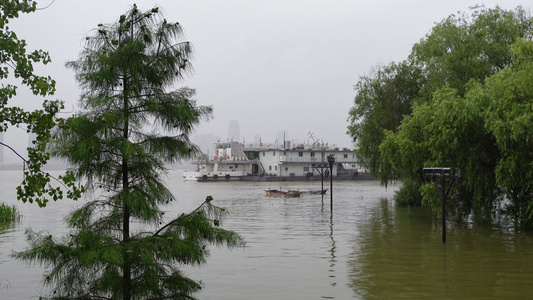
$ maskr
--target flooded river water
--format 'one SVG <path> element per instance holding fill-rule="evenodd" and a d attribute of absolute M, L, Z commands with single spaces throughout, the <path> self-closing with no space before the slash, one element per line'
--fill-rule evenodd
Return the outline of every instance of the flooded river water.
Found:
<path fill-rule="evenodd" d="M 181 171 L 172 171 L 167 182 L 179 201 L 167 209 L 167 215 L 175 215 L 193 210 L 209 195 L 214 196 L 214 204 L 229 209 L 230 215 L 222 226 L 240 233 L 246 241 L 246 247 L 232 250 L 213 247 L 206 265 L 199 268 L 188 267 L 184 269 L 192 278 L 203 281 L 205 287 L 196 297 L 207 300 L 248 299 L 529 299 L 533 297 L 533 235 L 481 225 L 448 223 L 446 244 L 442 244 L 440 222 L 425 209 L 396 207 L 392 199 L 397 186 L 382 187 L 375 181 L 334 181 L 332 212 L 329 191 L 325 196 L 304 194 L 299 198 L 282 198 L 266 197 L 264 190 L 270 188 L 307 190 L 320 188 L 320 182 L 182 182 Z M 45 230 L 55 235 L 67 233 L 61 218 L 79 204 L 71 201 L 50 202 L 46 208 L 40 208 L 35 204 L 24 204 L 16 202 L 15 189 L 21 172 L 1 171 L 0 176 L 0 201 L 16 205 L 24 213 L 21 222 L 0 227 L 0 299 L 37 299 L 44 289 L 41 284 L 43 268 L 11 259 L 10 254 L 27 246 L 24 231 L 29 227 L 37 231 Z"/>

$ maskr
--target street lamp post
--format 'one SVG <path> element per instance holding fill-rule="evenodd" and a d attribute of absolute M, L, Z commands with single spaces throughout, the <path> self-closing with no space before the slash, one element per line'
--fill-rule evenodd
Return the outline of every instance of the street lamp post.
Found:
<path fill-rule="evenodd" d="M 445 203 L 445 199 L 455 179 L 459 179 L 461 177 L 460 173 L 460 169 L 455 169 L 447 167 L 448 168 L 423 168 L 423 174 L 426 179 L 433 181 L 441 198 L 442 210 L 442 242 L 446 244 L 446 222 L 445 218 L 446 214 Z M 445 179 L 450 179 L 450 182 L 448 186 L 446 186 Z M 438 179 L 440 179 L 440 185 L 439 187 Z"/>
<path fill-rule="evenodd" d="M 329 163 L 330 173 L 330 207 L 331 213 L 333 210 L 333 165 L 335 161 L 335 158 L 333 154 L 326 157 Z"/>

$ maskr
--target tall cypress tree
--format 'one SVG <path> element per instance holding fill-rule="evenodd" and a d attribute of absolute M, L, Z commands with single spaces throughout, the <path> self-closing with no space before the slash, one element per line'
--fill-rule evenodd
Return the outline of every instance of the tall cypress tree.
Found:
<path fill-rule="evenodd" d="M 169 92 L 168 90 L 192 68 L 189 59 L 192 50 L 189 42 L 182 40 L 182 30 L 179 24 L 167 22 L 157 8 L 142 13 L 135 5 L 117 22 L 109 25 L 100 25 L 86 40 L 86 45 L 78 60 L 66 64 L 75 71 L 77 79 L 83 90 L 81 101 L 82 111 L 65 122 L 57 131 L 54 152 L 57 156 L 65 158 L 74 166 L 77 178 L 85 181 L 92 197 L 87 203 L 69 215 L 67 221 L 73 232 L 66 238 L 60 241 L 48 236 L 30 233 L 30 249 L 15 255 L 19 258 L 42 263 L 48 266 L 44 281 L 52 287 L 51 299 L 194 299 L 192 294 L 201 288 L 199 283 L 182 275 L 179 269 L 179 264 L 200 264 L 205 262 L 207 243 L 223 244 L 230 247 L 243 245 L 243 241 L 236 233 L 219 228 L 220 218 L 224 210 L 211 205 L 211 196 L 196 211 L 179 216 L 159 228 L 164 221 L 162 207 L 175 199 L 162 180 L 166 165 L 188 156 L 197 149 L 190 141 L 188 136 L 194 125 L 211 115 L 211 107 L 197 106 L 192 98 L 195 90 L 184 88 Z"/>

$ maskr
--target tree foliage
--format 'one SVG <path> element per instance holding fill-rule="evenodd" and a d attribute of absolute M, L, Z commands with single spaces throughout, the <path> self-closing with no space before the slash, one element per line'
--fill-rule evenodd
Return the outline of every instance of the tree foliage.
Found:
<path fill-rule="evenodd" d="M 197 105 L 193 98 L 195 91 L 187 87 L 169 91 L 191 68 L 189 60 L 191 49 L 189 42 L 182 40 L 182 30 L 179 24 L 167 22 L 157 8 L 144 12 L 135 5 L 115 23 L 99 26 L 87 39 L 87 43 L 78 60 L 66 64 L 76 71 L 77 79 L 83 90 L 81 101 L 83 111 L 65 121 L 55 135 L 54 153 L 74 165 L 76 178 L 86 180 L 86 186 L 93 192 L 90 201 L 69 215 L 66 222 L 73 229 L 69 236 L 60 240 L 34 233 L 29 234 L 31 246 L 27 251 L 18 253 L 16 257 L 45 264 L 49 267 L 44 281 L 52 287 L 51 299 L 192 299 L 202 285 L 180 273 L 179 266 L 185 264 L 203 264 L 208 253 L 207 244 L 226 245 L 230 247 L 243 245 L 243 241 L 236 233 L 220 228 L 220 221 L 225 211 L 211 204 L 211 196 L 194 212 L 177 216 L 165 224 L 163 206 L 174 202 L 174 197 L 163 182 L 166 166 L 197 151 L 188 138 L 193 126 L 211 115 L 211 108 Z"/>
<path fill-rule="evenodd" d="M 531 29 L 530 22 L 525 16 L 523 8 L 517 8 L 515 12 L 504 10 L 498 7 L 491 9 L 483 7 L 473 7 L 470 15 L 463 13 L 450 16 L 434 26 L 429 34 L 413 46 L 410 58 L 423 72 L 424 76 L 428 78 L 430 92 L 445 86 L 457 90 L 462 97 L 466 90 L 465 86 L 471 79 L 480 81 L 509 65 L 511 61 L 510 47 L 518 38 L 527 35 Z"/>
<path fill-rule="evenodd" d="M 34 70 L 34 65 L 39 63 L 46 64 L 51 61 L 49 54 L 42 50 L 29 51 L 25 40 L 18 37 L 16 33 L 9 28 L 9 22 L 24 13 L 33 13 L 36 9 L 36 2 L 28 0 L 17 1 L 9 0 L 0 1 L 0 78 L 1 82 L 0 87 L 0 132 L 5 132 L 10 127 L 25 126 L 28 133 L 33 133 L 37 136 L 32 146 L 28 148 L 28 158 L 20 157 L 24 163 L 24 179 L 22 183 L 17 189 L 17 198 L 23 201 L 36 202 L 41 206 L 45 206 L 49 198 L 56 200 L 64 197 L 62 187 L 51 185 L 51 175 L 42 171 L 42 167 L 46 164 L 50 157 L 46 149 L 47 145 L 50 141 L 52 128 L 60 121 L 57 117 L 57 113 L 63 108 L 63 103 L 59 101 L 43 100 L 42 109 L 30 111 L 14 105 L 13 101 L 17 95 L 17 86 L 6 82 L 11 79 L 17 79 L 35 95 L 44 97 L 53 95 L 55 91 L 55 81 L 49 76 L 37 75 Z M 68 197 L 74 199 L 79 198 L 83 189 L 76 186 L 72 174 L 68 173 L 60 178 L 64 186 L 68 188 Z M 6 147 L 13 150 L 8 144 L 0 143 L 0 147 Z"/>
<path fill-rule="evenodd" d="M 371 75 L 362 77 L 355 87 L 357 94 L 355 98 L 355 105 L 350 111 L 350 121 L 349 132 L 358 146 L 357 154 L 359 158 L 373 174 L 378 175 L 384 184 L 390 179 L 391 167 L 379 154 L 379 146 L 385 135 L 384 130 L 396 131 L 405 115 L 409 115 L 412 111 L 411 102 L 421 97 L 420 87 L 425 85 L 425 81 L 419 69 L 414 68 L 408 61 L 397 64 L 392 62 L 390 65 L 378 67 Z"/>
<path fill-rule="evenodd" d="M 515 56 L 513 64 L 509 67 L 489 78 L 486 82 L 485 92 L 491 100 L 485 114 L 485 126 L 487 130 L 494 138 L 500 155 L 494 172 L 498 186 L 502 188 L 506 199 L 511 203 L 507 207 L 517 226 L 524 228 L 533 229 L 533 82 L 533 40 L 520 39 L 513 45 L 512 52 Z"/>
<path fill-rule="evenodd" d="M 501 212 L 510 213 L 517 226 L 523 228 L 530 227 L 533 214 L 530 167 L 531 163 L 531 117 L 529 112 L 533 101 L 529 88 L 532 84 L 530 73 L 532 21 L 520 7 L 513 11 L 506 11 L 498 7 L 491 9 L 475 7 L 470 15 L 462 14 L 452 15 L 436 25 L 428 35 L 415 44 L 407 61 L 413 73 L 417 74 L 425 80 L 410 81 L 415 84 L 411 98 L 399 100 L 396 95 L 382 96 L 377 93 L 370 94 L 364 89 L 358 88 L 354 107 L 351 112 L 351 128 L 360 129 L 351 132 L 358 145 L 358 153 L 365 162 L 379 161 L 370 168 L 384 181 L 397 177 L 407 181 L 409 190 L 399 195 L 413 195 L 413 185 L 418 185 L 421 196 L 414 195 L 412 199 L 420 199 L 422 205 L 431 206 L 437 213 L 441 204 L 433 186 L 424 182 L 422 167 L 449 166 L 461 169 L 462 179 L 454 185 L 448 204 L 448 211 L 460 221 L 472 214 L 479 220 L 489 220 Z M 384 82 L 380 76 L 362 78 L 357 86 L 379 86 L 381 90 L 391 89 L 397 86 L 390 82 Z M 386 113 L 382 106 L 395 107 L 391 102 L 397 106 L 403 104 L 408 107 L 398 123 L 396 116 Z M 359 130 L 373 123 L 372 130 Z M 369 103 L 364 109 L 360 111 L 361 103 Z M 406 204 L 416 202 L 402 199 Z"/>
<path fill-rule="evenodd" d="M 479 213 L 492 213 L 492 200 L 497 197 L 495 180 L 493 170 L 496 164 L 498 156 L 498 150 L 494 148 L 495 139 L 486 132 L 483 114 L 489 100 L 477 91 L 482 87 L 478 84 L 474 84 L 465 98 L 461 98 L 456 90 L 448 88 L 441 89 L 436 92 L 431 102 L 424 103 L 414 107 L 413 114 L 404 120 L 397 133 L 389 132 L 380 147 L 380 151 L 399 172 L 401 177 L 415 179 L 420 185 L 424 183 L 424 179 L 422 175 L 422 167 L 441 166 L 452 166 L 461 170 L 462 179 L 455 184 L 454 195 L 447 201 L 450 207 L 449 211 L 461 217 L 473 210 Z M 422 200 L 427 205 L 433 207 L 437 212 L 440 205 L 440 198 L 435 196 L 433 184 L 428 184 L 424 193 L 426 195 Z"/>

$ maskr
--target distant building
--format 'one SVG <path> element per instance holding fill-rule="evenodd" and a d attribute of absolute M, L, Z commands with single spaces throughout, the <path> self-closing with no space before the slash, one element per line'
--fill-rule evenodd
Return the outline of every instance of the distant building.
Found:
<path fill-rule="evenodd" d="M 192 142 L 199 147 L 202 152 L 202 153 L 207 154 L 211 151 L 212 151 L 213 144 L 220 140 L 220 137 L 216 136 L 212 134 L 199 134 L 201 135 L 196 135 L 191 138 Z"/>
<path fill-rule="evenodd" d="M 240 141 L 241 136 L 240 133 L 240 126 L 238 121 L 236 120 L 232 120 L 231 122 L 230 120 L 228 131 L 228 140 L 231 141 Z"/>

